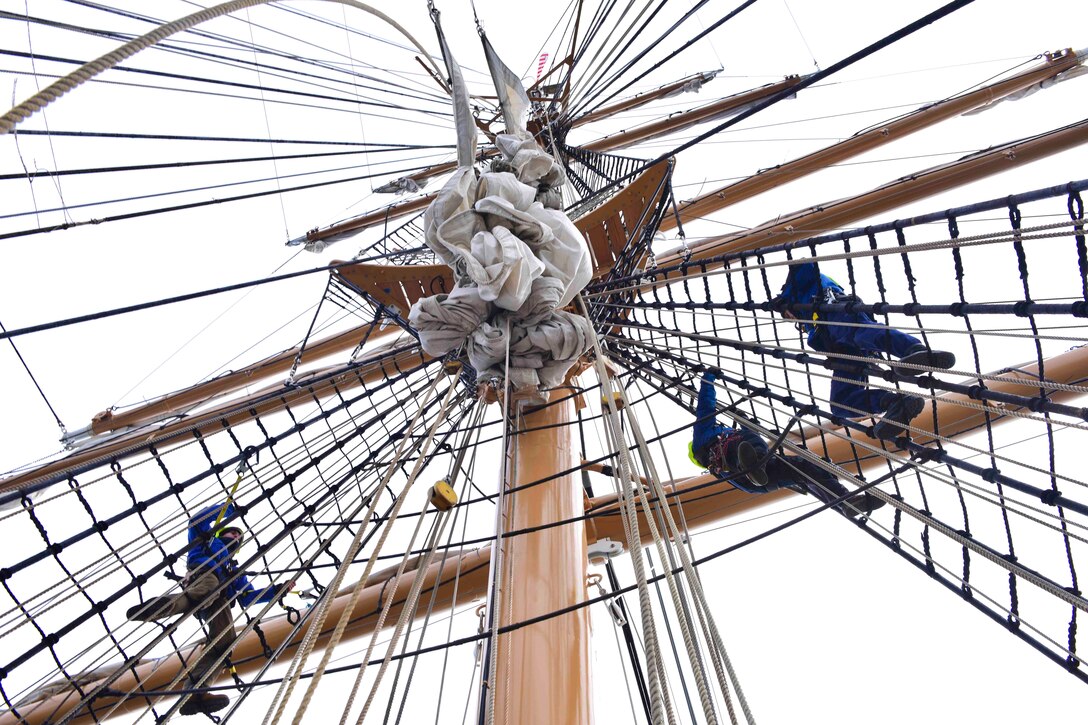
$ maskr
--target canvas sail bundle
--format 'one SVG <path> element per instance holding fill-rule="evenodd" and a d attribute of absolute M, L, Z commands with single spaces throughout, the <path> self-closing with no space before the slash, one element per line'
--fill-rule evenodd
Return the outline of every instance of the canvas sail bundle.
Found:
<path fill-rule="evenodd" d="M 424 215 L 425 241 L 438 257 L 453 270 L 456 287 L 451 293 L 418 300 L 408 317 L 428 355 L 443 355 L 464 345 L 470 361 L 482 378 L 501 378 L 509 347 L 511 385 L 517 389 L 553 387 L 561 383 L 569 367 L 590 345 L 592 330 L 585 318 L 561 310 L 588 284 L 593 271 L 588 245 L 568 217 L 558 209 L 559 189 L 566 180 L 561 164 L 541 149 L 521 121 L 529 104 L 520 80 L 503 64 L 484 37 L 484 47 L 507 127 L 495 140 L 502 157 L 491 170 L 478 175 L 474 168 L 476 132 L 462 76 L 439 27 L 439 40 L 450 77 L 457 131 L 458 167 Z"/>

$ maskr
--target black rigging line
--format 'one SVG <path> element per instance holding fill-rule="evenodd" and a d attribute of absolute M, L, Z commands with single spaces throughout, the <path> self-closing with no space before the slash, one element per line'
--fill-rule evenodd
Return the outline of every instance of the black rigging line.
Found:
<path fill-rule="evenodd" d="M 549 105 L 549 111 L 554 110 L 560 94 L 570 81 L 574 71 L 581 61 L 596 35 L 600 30 L 607 16 L 615 5 L 615 0 L 608 0 L 607 6 L 603 4 L 598 6 L 590 23 L 580 47 L 575 51 L 574 56 L 563 78 L 561 83 L 557 84 L 555 95 Z"/>
<path fill-rule="evenodd" d="M 313 274 L 327 272 L 357 264 L 353 260 L 333 265 L 318 267 L 220 287 L 137 304 L 17 329 L 0 333 L 0 339 L 10 339 L 27 334 L 64 327 L 74 324 L 107 318 L 128 313 L 228 292 Z"/>
<path fill-rule="evenodd" d="M 386 149 L 345 151 L 277 156 L 247 157 L 198 161 L 183 161 L 163 163 L 77 169 L 6 174 L 0 174 L 0 181 L 9 180 L 20 180 L 31 178 L 119 172 L 231 164 L 240 163 L 321 158 L 398 151 L 403 149 L 387 148 Z"/>
<path fill-rule="evenodd" d="M 647 44 L 644 50 L 638 53 L 613 75 L 602 83 L 599 79 L 592 87 L 586 89 L 586 93 L 579 102 L 579 110 L 613 83 L 661 43 L 689 18 L 710 0 L 700 0 L 689 10 L 653 41 Z M 614 57 L 607 67 L 603 69 L 602 74 L 606 73 L 612 69 L 624 54 L 639 37 L 642 32 L 658 11 L 653 14 L 643 25 L 637 33 L 633 34 L 621 51 Z M 590 93 L 596 91 L 592 97 L 587 97 Z M 577 110 L 568 112 L 573 115 Z M 749 0 L 749 5 L 756 0 Z"/>
<path fill-rule="evenodd" d="M 346 113 L 395 121 L 399 123 L 408 123 L 445 129 L 449 126 L 421 120 L 346 108 L 280 99 L 269 99 L 265 100 L 255 97 L 229 93 L 179 87 L 94 78 L 90 82 L 94 84 L 126 86 L 146 90 L 159 90 L 182 94 L 199 95 L 272 104 L 314 109 L 327 112 Z M 17 75 L 32 75 L 38 78 L 60 79 L 60 75 L 1 69 L 0 71 Z M 424 115 L 432 115 L 428 112 L 417 111 Z"/>
<path fill-rule="evenodd" d="M 344 73 L 350 72 L 331 64 L 282 51 L 266 46 L 262 46 L 224 35 L 193 28 L 186 31 L 190 34 L 218 42 L 217 47 L 222 47 L 224 43 L 244 50 L 256 52 Z M 162 20 L 147 16 L 124 12 L 85 0 L 66 0 L 64 1 L 97 9 L 150 23 L 157 26 L 163 24 Z M 377 78 L 367 77 L 377 82 L 392 83 Z M 414 79 L 402 79 L 417 83 Z M 318 47 L 311 43 L 306 43 L 311 46 Z M 325 48 L 320 50 L 332 52 Z M 399 76 L 402 74 L 392 73 Z"/>
<path fill-rule="evenodd" d="M 0 234 L 0 240 L 23 237 L 37 234 L 63 230 L 88 225 L 92 225 L 190 209 L 229 202 L 245 200 L 295 191 L 305 190 L 385 176 L 393 172 L 386 171 L 380 173 L 357 176 L 343 179 L 319 182 L 280 189 L 276 189 L 172 206 L 123 214 L 77 222 L 68 222 L 57 225 L 26 229 L 14 232 Z M 427 166 L 411 167 L 399 171 L 410 171 L 431 168 Z"/>
<path fill-rule="evenodd" d="M 643 171 L 684 151 L 772 106 L 781 101 L 795 96 L 798 92 L 883 49 L 973 2 L 975 0 L 954 0 L 947 4 L 839 61 L 826 69 L 812 74 L 802 79 L 797 83 L 753 105 L 700 135 L 651 160 L 647 161 L 635 170 L 606 184 L 597 191 L 595 195 L 600 195 L 612 190 Z"/>
<path fill-rule="evenodd" d="M 644 20 L 641 26 L 638 30 L 631 34 L 629 38 L 622 48 L 617 49 L 613 48 L 608 51 L 612 58 L 605 67 L 593 69 L 594 79 L 586 82 L 593 83 L 597 83 L 602 75 L 606 73 L 618 62 L 620 57 L 627 51 L 649 24 L 665 6 L 665 0 L 660 1 L 649 17 Z M 637 56 L 636 60 L 644 55 L 646 51 L 644 51 Z M 702 0 L 703 3 L 708 0 Z M 619 26 L 617 22 L 617 31 Z M 655 44 L 651 44 L 651 48 Z M 620 19 L 622 21 L 622 15 Z"/>
<path fill-rule="evenodd" d="M 9 338 L 9 342 L 13 350 L 29 376 L 50 411 L 53 415 L 61 431 L 67 431 L 59 416 L 45 394 L 37 380 L 13 340 Z M 6 327 L 0 321 L 0 332 L 6 335 L 7 333 Z"/>
<path fill-rule="evenodd" d="M 67 212 L 78 209 L 186 194 L 247 185 L 265 183 L 301 177 L 305 177 L 379 166 L 388 164 L 401 163 L 405 161 L 432 158 L 438 154 L 427 154 L 427 155 L 370 164 L 364 163 L 345 167 L 327 168 L 255 179 L 248 179 L 217 184 L 158 192 L 118 198 L 95 201 L 0 215 L 0 219 L 5 219 L 56 212 Z M 384 170 L 376 175 L 401 174 L 402 170 Z M 429 165 L 422 167 L 408 167 L 405 171 L 429 168 Z"/>
<path fill-rule="evenodd" d="M 179 140 L 233 142 L 242 143 L 273 143 L 311 145 L 326 145 L 376 147 L 386 147 L 404 150 L 421 149 L 454 149 L 456 145 L 444 144 L 429 145 L 415 144 L 393 144 L 369 142 L 292 139 L 278 139 L 208 136 L 198 136 L 167 134 L 144 134 L 113 132 L 22 130 L 15 130 L 13 134 L 25 135 L 62 136 L 100 138 L 117 138 L 151 140 Z"/>
<path fill-rule="evenodd" d="M 255 84 L 138 68 L 115 66 L 112 70 L 129 73 L 197 82 L 215 85 L 282 94 L 293 96 L 338 102 L 370 107 L 411 111 L 439 117 L 452 117 L 452 113 L 442 111 L 411 108 L 400 105 L 356 98 L 335 96 L 287 89 Z M 20 51 L 0 49 L 0 54 L 17 57 L 83 66 L 86 61 L 49 55 L 33 54 Z M 187 89 L 175 88 L 168 88 L 168 90 L 182 91 Z M 249 98 L 243 95 L 238 98 Z"/>
<path fill-rule="evenodd" d="M 326 25 L 390 45 L 400 50 L 404 50 L 414 54 L 418 52 L 418 48 L 401 44 L 390 39 L 368 34 L 350 26 L 306 12 L 297 8 L 279 5 L 271 5 L 273 9 L 279 10 L 304 17 Z M 460 63 L 459 67 L 464 71 L 475 73 L 490 78 L 489 73 L 477 69 Z M 432 53 L 427 53 L 432 58 L 440 58 Z M 448 96 L 439 96 L 444 99 L 448 102 Z M 365 64 L 372 68 L 377 67 L 371 64 Z M 429 87 L 425 83 L 420 85 Z M 420 76 L 424 74 L 411 74 Z"/>
<path fill-rule="evenodd" d="M 598 108 L 629 88 L 665 63 L 756 2 L 756 0 L 747 0 L 739 6 L 672 52 L 645 71 L 616 90 L 598 104 Z M 584 110 L 585 106 L 628 71 L 650 51 L 646 50 L 630 61 L 602 86 L 597 91 L 592 97 L 584 98 L 578 110 Z M 700 3 L 679 21 L 675 24 L 653 44 L 648 47 L 653 48 L 660 42 L 691 14 L 695 12 L 704 3 Z"/>
<path fill-rule="evenodd" d="M 268 69 L 305 78 L 311 78 L 333 83 L 346 84 L 350 82 L 303 71 L 241 58 L 237 58 L 165 42 L 154 45 L 156 49 L 175 54 L 204 59 L 230 67 L 248 66 L 259 69 Z M 285 59 L 291 60 L 307 65 L 311 65 L 333 72 L 366 79 L 378 83 L 392 86 L 398 90 L 379 88 L 364 84 L 360 86 L 377 92 L 423 100 L 439 99 L 446 100 L 440 95 L 426 92 L 406 93 L 404 87 L 387 80 L 341 68 L 335 65 L 297 56 L 283 55 Z M 131 34 L 88 28 L 33 16 L 26 16 L 0 11 L 0 19 L 13 19 L 22 22 L 30 22 L 67 31 L 91 35 L 124 42 L 132 41 L 136 36 Z M 270 74 L 285 77 L 278 73 Z"/>

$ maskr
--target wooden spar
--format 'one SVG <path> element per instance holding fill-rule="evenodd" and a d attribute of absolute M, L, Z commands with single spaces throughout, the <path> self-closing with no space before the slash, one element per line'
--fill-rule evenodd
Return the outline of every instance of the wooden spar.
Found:
<path fill-rule="evenodd" d="M 382 224 L 410 213 L 419 211 L 427 207 L 437 197 L 437 191 L 412 199 L 379 209 L 341 223 L 332 225 L 324 229 L 315 229 L 306 233 L 306 243 L 321 241 L 340 234 L 353 231 L 361 231 L 375 225 Z"/>
<path fill-rule="evenodd" d="M 746 494 L 708 474 L 664 486 L 672 506 L 682 505 L 685 520 L 694 531 L 795 494 L 784 490 L 762 495 Z M 434 563 L 424 572 L 423 599 L 427 600 L 437 581 L 438 591 L 434 613 L 452 607 L 453 583 L 458 578 L 458 602 L 464 604 L 486 596 L 490 551 L 486 548 Z M 580 522 L 510 538 L 511 543 L 547 532 L 564 531 L 546 543 L 541 538 L 527 548 L 542 557 L 555 553 L 552 548 L 580 549 L 581 525 L 585 525 L 584 539 L 590 543 L 602 540 L 625 541 L 615 493 L 587 500 L 585 510 L 594 516 Z M 515 510 L 511 531 L 532 525 L 527 517 L 538 518 L 542 524 L 576 516 L 565 511 L 570 501 L 561 501 L 568 489 L 552 482 L 517 492 L 523 511 Z M 347 636 L 358 637 L 370 633 L 396 568 L 371 576 L 353 613 Z M 954 403 L 965 399 L 962 395 L 942 395 L 935 408 L 941 435 L 955 438 L 980 428 L 983 413 Z M 0 714 L 0 725 L 44 725 L 62 718 L 80 699 L 73 693 L 63 693 L 19 710 L 25 719 L 19 721 L 9 713 Z M 1078 348 L 1045 360 L 1047 379 L 1072 385 L 1088 377 L 1088 348 Z M 832 460 L 857 473 L 886 465 L 884 456 L 867 456 L 859 449 L 860 467 L 853 465 L 854 453 L 849 440 L 829 436 L 826 452 Z M 156 664 L 139 665 L 137 672 L 145 690 L 165 688 L 179 671 L 177 657 L 165 657 Z M 252 672 L 265 663 L 259 638 L 253 633 L 239 639 L 232 656 L 242 674 Z M 1037 375 L 1037 366 L 1031 365 L 1017 369 L 1022 381 L 987 382 L 989 389 L 1027 396 L 1038 394 L 1031 377 Z M 551 596 L 559 578 L 532 579 L 528 569 L 519 569 L 514 584 L 521 580 L 531 596 Z M 291 628 L 283 616 L 261 622 L 268 645 L 275 649 L 289 636 Z M 408 571 L 393 590 L 394 602 L 386 622 L 395 622 L 413 581 L 420 571 Z M 553 475 L 536 461 L 519 459 L 518 485 Z M 521 697 L 532 691 L 543 696 L 547 691 L 536 676 L 541 670 L 521 671 L 533 680 L 519 691 Z M 1017 418 L 1004 414 L 1017 410 L 1006 406 L 991 406 L 991 425 L 1001 425 Z M 335 622 L 350 597 L 350 588 L 337 592 L 329 622 Z M 129 671 L 110 687 L 126 692 L 138 682 Z M 143 700 L 134 697 L 119 705 L 118 713 L 146 707 Z M 808 437 L 807 448 L 817 455 L 825 453 L 818 435 Z M 1053 391 L 1050 399 L 1065 403 L 1079 396 L 1075 392 Z M 565 621 L 565 617 L 543 622 L 516 631 L 542 632 L 547 623 Z M 916 419 L 915 426 L 929 431 L 931 417 L 927 414 Z M 557 441 L 544 444 L 560 455 L 570 450 Z M 879 447 L 880 443 L 852 431 L 851 437 Z M 574 572 L 566 582 L 571 588 L 585 581 Z M 573 672 L 556 686 L 563 687 L 576 685 Z M 540 488 L 534 507 L 528 507 L 528 494 Z M 116 700 L 97 698 L 96 711 Z M 531 460 L 533 450 L 523 440 L 523 453 Z M 567 622 L 559 637 L 570 637 L 572 630 Z M 649 543 L 648 526 L 640 526 L 645 543 Z M 530 428 L 548 424 L 543 419 L 535 419 Z M 565 470 L 573 465 L 572 460 L 559 462 Z M 546 722 L 581 722 L 554 718 Z M 600 471 L 602 467 L 588 464 L 585 468 Z M 317 646 L 324 644 L 327 628 Z M 536 465 L 536 472 L 522 467 Z M 558 425 L 553 431 L 568 430 Z M 86 716 L 73 722 L 86 722 Z"/>
<path fill-rule="evenodd" d="M 291 368 L 300 348 L 296 347 L 244 368 L 121 413 L 105 411 L 94 416 L 90 429 L 91 435 L 97 435 L 141 425 L 185 412 L 189 408 L 206 403 L 215 398 L 230 393 L 268 377 L 287 373 Z M 330 273 L 340 277 L 360 291 L 364 291 L 376 300 L 393 308 L 401 315 L 406 315 L 409 308 L 419 297 L 452 289 L 452 276 L 445 265 L 425 265 L 409 267 L 358 264 L 345 267 L 343 260 L 332 260 Z M 351 350 L 364 339 L 371 343 L 399 330 L 395 325 L 379 326 L 371 322 L 308 344 L 304 352 L 310 360 Z"/>
<path fill-rule="evenodd" d="M 591 150 L 610 150 L 633 144 L 651 137 L 679 130 L 687 126 L 710 119 L 762 98 L 798 82 L 798 78 L 790 78 L 781 82 L 730 97 L 659 122 L 601 139 L 584 147 Z M 313 229 L 306 234 L 306 242 L 317 242 L 348 232 L 361 231 L 423 209 L 437 196 L 437 192 L 432 192 L 410 200 L 374 211 L 323 229 Z M 592 120 L 633 108 L 666 95 L 689 82 L 698 75 L 678 81 L 625 102 L 595 112 L 574 121 L 571 126 L 577 127 Z M 457 162 L 444 162 L 405 176 L 413 181 L 420 182 L 454 170 Z M 479 155 L 482 160 L 498 154 L 496 149 L 487 149 Z"/>
<path fill-rule="evenodd" d="M 98 460 L 105 461 L 123 456 L 130 447 L 137 453 L 146 451 L 148 444 L 162 448 L 188 441 L 193 431 L 206 435 L 280 409 L 295 402 L 342 393 L 364 384 L 378 381 L 389 375 L 397 375 L 400 369 L 431 359 L 413 347 L 398 354 L 382 358 L 390 350 L 379 348 L 368 355 L 376 361 L 353 368 L 340 365 L 309 372 L 298 377 L 296 387 L 288 388 L 276 383 L 248 396 L 225 402 L 208 411 L 167 424 L 150 432 L 141 430 L 122 435 L 27 472 L 0 481 L 0 493 L 26 487 L 55 475 Z M 319 378 L 325 378 L 316 382 L 308 382 Z"/>
<path fill-rule="evenodd" d="M 709 82 L 718 74 L 714 72 L 698 73 L 665 85 L 653 90 L 637 94 L 627 99 L 575 118 L 571 123 L 572 128 L 609 117 L 613 115 L 640 107 L 650 102 L 667 97 L 682 90 L 685 86 L 693 81 L 699 80 L 703 83 Z"/>
<path fill-rule="evenodd" d="M 1069 49 L 1048 55 L 1044 63 L 1007 79 L 959 96 L 921 108 L 899 119 L 862 133 L 851 138 L 795 160 L 770 169 L 679 204 L 679 211 L 682 223 L 722 209 L 865 152 L 1034 85 L 1082 63 L 1084 59 Z M 676 227 L 676 218 L 671 215 L 664 218 L 660 228 L 665 231 Z"/>
<path fill-rule="evenodd" d="M 599 152 L 610 151 L 681 130 L 695 124 L 715 119 L 727 114 L 737 112 L 745 107 L 799 83 L 801 78 L 794 76 L 778 82 L 738 94 L 653 122 L 581 145 L 583 149 Z"/>
<path fill-rule="evenodd" d="M 581 609 L 499 636 L 497 670 L 490 678 L 496 688 L 495 723 L 505 725 L 590 725 L 592 701 L 589 610 Z M 523 431 L 518 435 L 514 462 L 514 485 L 521 486 L 543 479 L 547 483 L 520 490 L 508 498 L 507 530 L 520 530 L 578 517 L 584 510 L 581 480 L 574 472 L 553 479 L 554 472 L 575 468 L 571 425 L 574 405 L 566 389 L 552 391 L 553 403 L 523 416 Z M 503 625 L 517 623 L 586 600 L 587 546 L 584 522 L 568 525 L 548 528 L 507 539 L 503 559 L 501 616 Z"/>
<path fill-rule="evenodd" d="M 692 251 L 691 261 L 698 261 L 729 252 L 745 251 L 821 234 L 891 210 L 901 206 L 1046 157 L 1088 142 L 1088 119 L 1032 138 L 1008 143 L 945 165 L 940 166 L 899 179 L 868 193 L 783 216 L 745 232 L 713 237 L 689 246 Z M 663 267 L 683 261 L 678 249 L 656 258 Z"/>
<path fill-rule="evenodd" d="M 960 403 L 978 406 L 981 401 L 971 400 L 967 395 L 948 393 L 937 398 L 938 428 L 940 435 L 947 437 L 957 437 L 983 428 L 988 411 L 992 425 L 1018 419 L 1002 413 L 1011 412 L 1032 412 L 1023 408 L 997 403 L 988 404 L 986 412 Z M 805 444 L 815 455 L 826 456 L 855 474 L 883 464 L 886 460 L 883 456 L 852 446 L 849 441 L 836 437 L 828 437 L 826 450 L 818 434 L 808 437 Z M 1052 382 L 1083 385 L 1088 378 L 1088 347 L 1079 347 L 1045 360 L 1045 380 Z M 1038 364 L 1032 363 L 1000 374 L 1016 380 L 986 381 L 987 390 L 1029 397 L 1039 396 Z M 1069 391 L 1052 390 L 1047 393 L 1047 399 L 1054 402 L 1068 402 L 1084 394 Z M 927 411 L 913 422 L 912 426 L 928 433 L 934 432 L 932 417 Z M 878 449 L 882 442 L 851 430 L 852 441 L 866 443 Z M 915 433 L 911 436 L 917 443 L 926 444 L 933 440 L 932 436 Z M 853 459 L 856 452 L 858 463 Z"/>
<path fill-rule="evenodd" d="M 163 397 L 123 412 L 105 411 L 95 415 L 90 426 L 91 435 L 98 435 L 145 424 L 167 417 L 183 414 L 192 407 L 206 403 L 215 398 L 233 392 L 270 376 L 287 374 L 300 349 L 296 347 L 239 370 L 233 371 L 209 381 Z M 369 323 L 308 344 L 305 351 L 308 358 L 314 359 L 351 350 L 367 335 Z M 396 327 L 371 330 L 368 340 L 377 340 L 396 330 Z"/>
<path fill-rule="evenodd" d="M 805 176 L 830 164 L 839 162 L 1032 85 L 1081 63 L 1083 59 L 1068 49 L 1060 53 L 1048 54 L 1045 64 L 978 90 L 919 110 L 901 119 L 737 183 L 703 195 L 681 207 L 681 220 L 686 221 L 729 206 L 771 188 Z M 712 104 L 586 144 L 584 148 L 595 151 L 615 150 L 713 118 L 751 103 L 798 82 L 799 78 L 788 78 L 781 82 L 726 98 Z M 432 193 L 319 230 L 307 233 L 307 242 L 319 241 L 348 231 L 359 231 L 424 208 L 436 195 Z M 419 181 L 453 170 L 457 164 L 450 162 L 425 169 L 407 177 Z M 575 119 L 573 125 L 577 126 L 602 117 L 594 114 L 617 113 L 635 106 L 617 108 L 630 100 Z M 685 79 L 644 95 L 658 97 Z M 662 231 L 675 228 L 674 217 L 666 217 L 661 224 Z"/>

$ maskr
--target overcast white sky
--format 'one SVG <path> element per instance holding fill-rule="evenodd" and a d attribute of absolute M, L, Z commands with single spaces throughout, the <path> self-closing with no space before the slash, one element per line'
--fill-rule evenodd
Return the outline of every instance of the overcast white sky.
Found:
<path fill-rule="evenodd" d="M 715 583 L 716 614 L 758 720 L 768 723 L 1042 722 L 1076 717 L 1088 702 L 1086 687 L 836 516 L 823 515 L 703 568 L 704 580 Z M 352 239 L 316 256 L 283 246 L 287 239 L 386 202 L 369 192 L 379 179 L 0 242 L 0 320 L 9 329 L 318 265 L 353 255 L 362 244 Z M 1070 1 L 980 1 L 677 158 L 675 187 L 682 198 L 830 144 L 886 119 L 974 86 L 1051 49 L 1088 46 L 1088 4 Z M 326 281 L 317 275 L 267 287 L 22 337 L 15 342 L 70 431 L 111 405 L 130 405 L 298 343 Z M 722 73 L 697 96 L 683 95 L 570 134 L 575 144 L 685 107 L 831 64 L 938 6 L 936 2 L 875 3 L 762 0 L 638 85 L 639 90 L 721 65 Z M 65 97 L 27 123 L 25 128 L 295 138 L 364 139 L 370 143 L 454 143 L 447 119 L 378 109 L 387 119 L 273 103 L 253 91 L 250 101 L 94 83 Z M 957 119 L 717 214 L 686 229 L 694 237 L 751 226 L 782 213 L 846 196 L 979 149 L 1083 119 L 1085 79 L 1081 78 L 979 116 Z M 102 181 L 101 177 L 0 181 L 0 214 L 307 170 L 309 166 L 281 162 L 238 171 L 191 169 Z M 95 141 L 0 137 L 0 173 L 265 153 L 267 144 L 236 145 L 229 151 L 207 144 Z M 426 89 L 429 82 L 409 53 L 303 22 L 274 9 L 250 10 L 252 20 L 312 44 L 255 28 L 252 39 L 289 51 L 401 71 L 407 88 Z M 0 470 L 9 470 L 58 450 L 56 424 L 6 342 L 0 342 Z M 544 41 L 566 4 L 477 1 L 476 8 L 498 52 L 530 81 Z M 1084 178 L 1088 153 L 1081 148 L 879 217 L 882 221 Z M 0 48 L 85 59 L 101 54 L 117 42 L 0 19 Z M 127 32 L 144 32 L 146 25 L 56 0 L 0 0 L 0 10 Z M 605 611 L 594 611 L 599 648 L 598 722 L 621 722 L 625 706 Z M 458 60 L 469 70 L 485 69 L 468 3 L 442 2 L 443 22 Z M 0 96 L 19 102 L 33 91 L 29 60 L 5 56 L 0 63 Z M 436 43 L 422 3 L 376 2 L 432 49 Z M 785 518 L 778 515 L 695 538 L 696 552 L 705 555 Z M 390 30 L 368 16 L 324 3 L 288 3 L 390 38 Z M 182 73 L 204 73 L 208 68 L 172 54 L 148 52 L 128 65 Z M 133 0 L 125 6 L 170 20 L 193 11 L 195 3 L 162 0 L 153 6 Z M 63 220 L 55 213 L 0 219 L 0 233 Z M 626 152 L 648 159 L 696 133 L 689 131 Z M 71 211 L 80 220 L 142 208 L 139 203 Z M 150 207 L 240 193 L 228 188 L 146 203 Z M 708 26 L 734 4 L 711 1 L 697 19 Z M 250 39 L 250 29 L 226 18 L 208 28 Z M 686 0 L 670 4 L 652 29 L 691 6 Z M 383 161 L 374 155 L 318 162 L 336 166 Z M 672 47 L 702 27 L 690 23 L 662 46 Z M 102 80 L 150 84 L 152 79 L 113 73 Z M 487 94 L 483 74 L 465 73 L 474 91 Z M 456 654 L 462 675 L 472 660 L 467 649 Z M 70 67 L 36 61 L 42 74 Z M 471 608 L 457 626 L 475 631 Z M 1027 459 L 1046 450 L 1027 446 L 1017 451 Z M 234 79 L 256 84 L 254 72 L 237 72 Z M 694 474 L 679 449 L 674 464 Z"/>

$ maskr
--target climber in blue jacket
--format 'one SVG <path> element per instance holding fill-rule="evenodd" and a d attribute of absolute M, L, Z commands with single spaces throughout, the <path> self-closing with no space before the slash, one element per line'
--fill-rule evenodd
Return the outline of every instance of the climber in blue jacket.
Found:
<path fill-rule="evenodd" d="M 689 447 L 689 456 L 694 463 L 731 482 L 733 486 L 748 493 L 756 494 L 767 493 L 784 487 L 803 494 L 809 493 L 826 503 L 847 494 L 848 490 L 832 473 L 803 457 L 768 455 L 768 446 L 761 436 L 745 428 L 731 428 L 717 422 L 716 390 L 714 385 L 715 375 L 709 371 L 704 373 L 700 386 L 692 442 Z M 850 517 L 870 513 L 884 504 L 882 500 L 866 491 L 846 499 L 836 507 Z"/>
<path fill-rule="evenodd" d="M 190 612 L 206 623 L 208 632 L 202 653 L 189 670 L 189 678 L 195 688 L 216 661 L 231 650 L 236 636 L 230 606 L 236 601 L 245 607 L 278 599 L 293 588 L 294 580 L 257 592 L 237 566 L 234 557 L 244 541 L 244 530 L 234 525 L 215 531 L 216 522 L 235 515 L 233 504 L 229 502 L 225 506 L 215 505 L 205 508 L 190 519 L 188 530 L 187 572 L 181 583 L 181 592 L 171 596 L 156 597 L 129 609 L 126 618 L 138 621 L 152 621 Z M 190 696 L 180 709 L 182 715 L 216 712 L 227 706 L 230 699 L 224 694 L 198 693 Z"/>
<path fill-rule="evenodd" d="M 811 319 L 801 319 L 793 312 L 785 310 L 781 313 L 788 319 L 795 320 L 807 334 L 807 345 L 815 351 L 834 354 L 878 358 L 883 354 L 898 358 L 900 362 L 948 370 L 956 363 L 952 352 L 932 350 L 917 338 L 898 330 L 878 323 L 866 313 L 839 311 L 819 313 L 811 312 Z M 883 417 L 874 427 L 874 437 L 891 441 L 905 433 L 904 427 L 924 410 L 924 401 L 916 396 L 871 389 L 867 386 L 868 367 L 865 363 L 831 358 L 835 373 L 831 383 L 830 397 L 833 414 L 848 418 L 883 413 Z M 785 284 L 775 302 L 785 304 L 808 304 L 859 301 L 856 297 L 849 295 L 831 278 L 821 273 L 815 261 L 791 266 Z M 901 369 L 902 374 L 913 374 L 910 369 Z"/>

